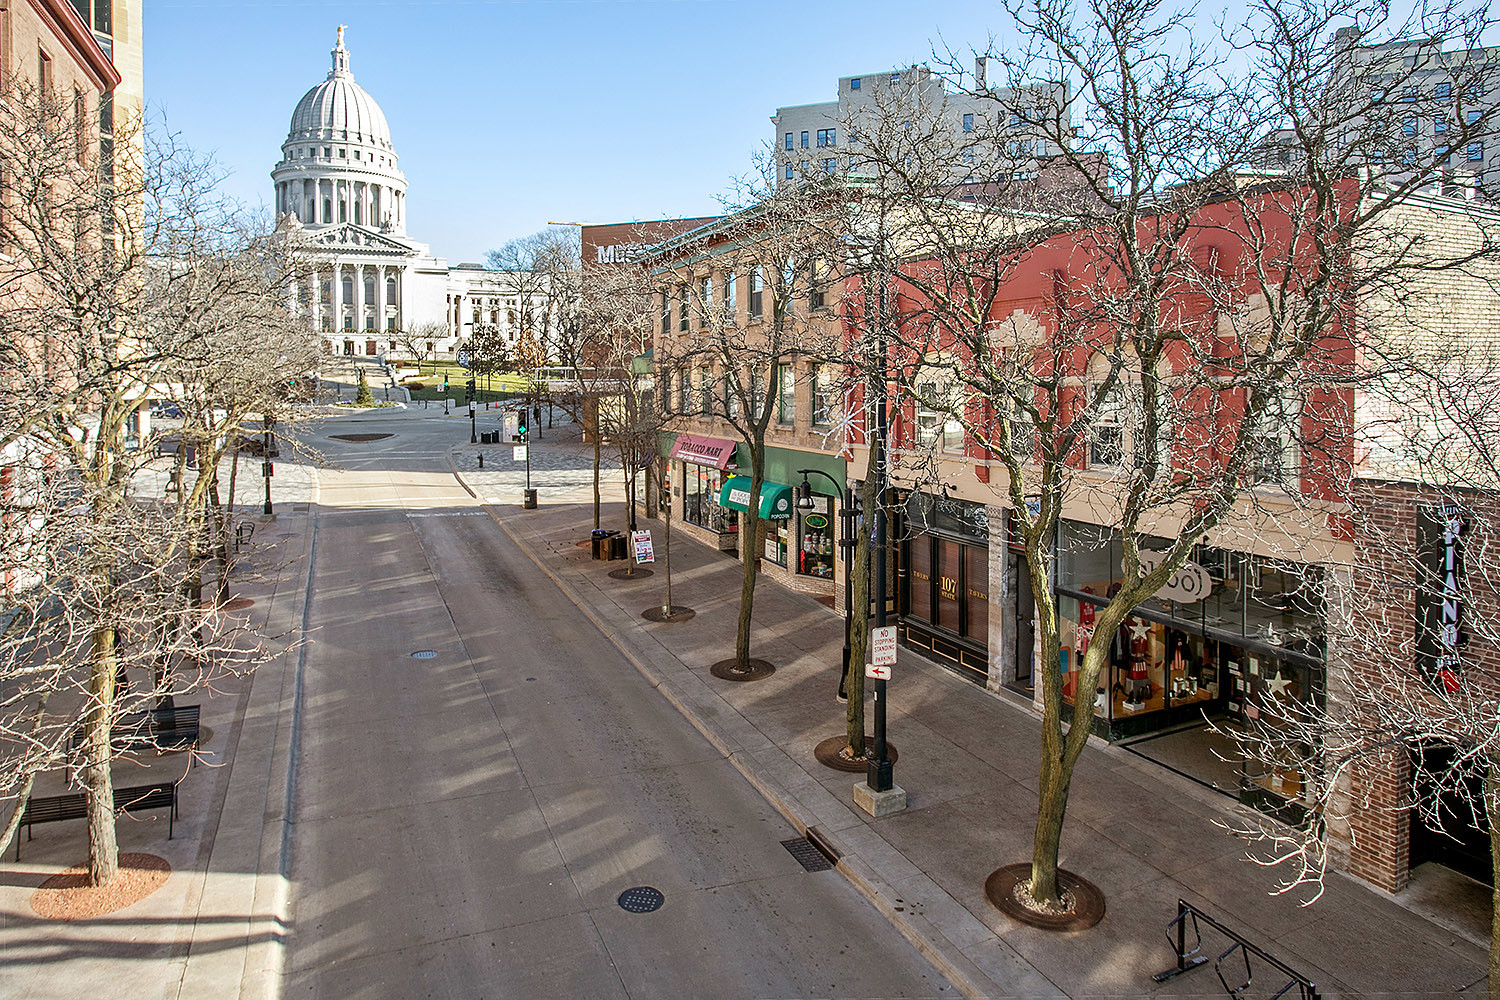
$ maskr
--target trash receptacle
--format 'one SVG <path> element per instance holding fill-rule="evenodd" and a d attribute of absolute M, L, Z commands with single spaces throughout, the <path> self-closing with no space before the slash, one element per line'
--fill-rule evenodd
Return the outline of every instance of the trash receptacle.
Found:
<path fill-rule="evenodd" d="M 624 560 L 628 558 L 627 545 L 627 539 L 622 535 L 616 534 L 610 538 L 611 548 L 611 558 L 617 560 Z"/>
<path fill-rule="evenodd" d="M 606 554 L 601 551 L 607 544 L 607 540 L 609 532 L 603 529 L 594 529 L 591 533 L 591 552 L 593 560 L 599 560 L 606 557 Z"/>
<path fill-rule="evenodd" d="M 523 509 L 535 509 L 537 506 L 537 490 L 533 488 L 524 489 L 523 505 Z"/>

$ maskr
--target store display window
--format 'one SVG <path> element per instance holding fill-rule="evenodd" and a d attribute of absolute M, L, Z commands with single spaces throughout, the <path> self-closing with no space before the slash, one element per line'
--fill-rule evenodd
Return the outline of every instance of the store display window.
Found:
<path fill-rule="evenodd" d="M 787 564 L 789 545 L 789 520 L 760 521 L 763 543 L 763 558 L 784 568 Z"/>
<path fill-rule="evenodd" d="M 1194 578 L 1139 605 L 1112 636 L 1100 636 L 1094 628 L 1099 610 L 1120 587 L 1121 550 L 1111 530 L 1064 522 L 1059 557 L 1060 663 L 1065 701 L 1076 706 L 1090 701 L 1095 715 L 1115 736 L 1143 732 L 1209 716 L 1232 728 L 1272 727 L 1299 703 L 1322 703 L 1324 664 L 1322 569 L 1204 546 L 1196 547 L 1186 572 Z M 1293 760 L 1249 759 L 1241 761 L 1241 799 L 1277 810 L 1307 797 L 1306 779 Z M 1099 680 L 1092 693 L 1078 690 L 1078 670 L 1087 651 L 1100 641 L 1108 644 Z M 1167 539 L 1145 539 L 1142 551 L 1166 549 Z"/>
<path fill-rule="evenodd" d="M 836 543 L 834 518 L 831 512 L 832 503 L 829 498 L 813 496 L 815 507 L 811 510 L 798 510 L 797 573 L 831 580 L 834 573 L 834 556 Z"/>
<path fill-rule="evenodd" d="M 687 523 L 722 533 L 732 533 L 738 530 L 738 512 L 724 509 L 718 502 L 724 474 L 719 470 L 684 462 L 682 479 L 683 519 Z"/>

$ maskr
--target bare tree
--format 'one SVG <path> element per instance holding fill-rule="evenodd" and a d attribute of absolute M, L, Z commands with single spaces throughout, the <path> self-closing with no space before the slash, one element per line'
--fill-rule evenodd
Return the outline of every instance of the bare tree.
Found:
<path fill-rule="evenodd" d="M 435 357 L 437 343 L 449 336 L 449 330 L 445 323 L 434 321 L 425 321 L 396 332 L 394 336 L 397 345 L 406 351 L 411 358 L 419 362 L 430 360 L 430 356 Z"/>
<path fill-rule="evenodd" d="M 155 503 L 138 493 L 138 471 L 147 457 L 137 425 L 143 400 L 195 373 L 216 336 L 248 313 L 251 323 L 286 321 L 287 275 L 273 263 L 285 255 L 251 239 L 213 188 L 217 171 L 158 131 L 142 141 L 139 121 L 114 121 L 114 156 L 80 148 L 70 108 L 22 86 L 6 94 L 8 113 L 0 119 L 0 173 L 7 178 L 7 197 L 0 200 L 0 275 L 3 378 L 8 388 L 0 415 L 0 445 L 6 449 L 3 524 L 7 625 L 0 643 L 0 729 L 6 737 L 0 787 L 19 813 L 35 773 L 63 762 L 74 768 L 88 800 L 89 880 L 104 885 L 118 871 L 110 761 L 119 749 L 112 728 L 123 710 L 204 682 L 214 672 L 250 666 L 265 654 L 237 623 L 191 596 L 204 532 L 204 506 L 194 498 L 175 504 Z M 121 687 L 136 665 L 152 679 L 139 691 Z"/>
<path fill-rule="evenodd" d="M 1354 448 L 1340 407 L 1369 377 L 1350 347 L 1371 297 L 1397 295 L 1413 271 L 1461 268 L 1477 250 L 1439 246 L 1400 212 L 1438 176 L 1433 160 L 1407 160 L 1398 175 L 1366 168 L 1370 143 L 1348 140 L 1358 127 L 1383 135 L 1377 116 L 1349 114 L 1347 94 L 1371 94 L 1306 71 L 1323 60 L 1332 23 L 1358 9 L 1308 3 L 1255 5 L 1246 31 L 1264 42 L 1265 59 L 1244 70 L 1230 66 L 1227 46 L 1206 43 L 1164 5 L 1103 2 L 1082 11 L 1064 4 L 1007 5 L 1026 46 L 986 57 L 1006 72 L 1008 88 L 975 87 L 994 123 L 1019 124 L 1049 148 L 1048 183 L 1011 171 L 999 131 L 971 158 L 949 130 L 881 119 L 865 125 L 866 195 L 850 199 L 867 281 L 893 305 L 878 319 L 891 347 L 874 355 L 877 382 L 896 396 L 904 475 L 918 482 L 944 478 L 955 461 L 981 462 L 998 473 L 1013 538 L 1023 540 L 1035 611 L 1042 730 L 1039 799 L 1030 878 L 1018 888 L 1018 901 L 1051 912 L 1070 905 L 1058 883 L 1058 853 L 1071 780 L 1114 638 L 1141 606 L 1178 575 L 1207 536 L 1296 539 L 1319 531 L 1325 501 L 1347 487 Z M 1060 527 L 1067 511 L 1085 512 L 1120 553 L 1107 594 L 1060 599 L 1054 586 Z M 1267 173 L 1267 142 L 1288 132 L 1297 137 L 1290 161 Z M 1440 37 L 1459 35 L 1473 24 L 1449 12 Z M 1078 636 L 1063 669 L 1065 609 Z M 1297 464 L 1282 461 L 1289 440 L 1300 452 Z M 971 164 L 990 164 L 991 187 Z M 1115 693 L 1104 683 L 1100 711 Z"/>
<path fill-rule="evenodd" d="M 740 181 L 730 200 L 730 215 L 705 233 L 693 234 L 692 253 L 706 252 L 717 275 L 675 260 L 679 245 L 671 241 L 659 249 L 655 262 L 659 270 L 671 270 L 687 289 L 700 321 L 690 336 L 659 341 L 658 370 L 698 375 L 702 413 L 725 421 L 742 437 L 750 454 L 749 489 L 739 537 L 744 568 L 733 672 L 750 673 L 750 633 L 761 540 L 760 499 L 765 473 L 767 431 L 772 421 L 779 382 L 794 361 L 805 354 L 824 356 L 834 353 L 840 334 L 836 324 L 810 315 L 808 269 L 817 262 L 826 268 L 840 256 L 822 219 L 834 213 L 838 200 L 818 186 L 777 185 L 774 164 L 767 160 L 756 173 Z M 727 309 L 727 291 L 740 276 L 748 278 L 748 323 Z"/>

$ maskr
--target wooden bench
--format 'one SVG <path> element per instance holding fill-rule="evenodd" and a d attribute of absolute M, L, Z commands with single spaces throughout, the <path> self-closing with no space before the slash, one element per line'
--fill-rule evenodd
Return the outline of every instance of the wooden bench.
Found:
<path fill-rule="evenodd" d="M 114 789 L 114 801 L 117 814 L 130 813 L 161 808 L 169 808 L 169 840 L 173 835 L 178 807 L 176 782 L 164 782 L 157 784 Z M 26 827 L 27 841 L 31 840 L 33 824 L 87 818 L 87 797 L 85 792 L 75 792 L 62 795 L 29 799 L 20 823 Z M 15 861 L 19 862 L 20 839 L 17 835 L 16 840 Z"/>
<path fill-rule="evenodd" d="M 116 753 L 148 745 L 160 752 L 170 752 L 199 749 L 201 740 L 200 712 L 201 705 L 191 705 L 156 708 L 122 715 L 111 728 L 111 747 Z M 83 748 L 85 738 L 81 727 L 74 733 L 69 748 L 76 756 Z M 196 766 L 196 753 L 189 766 Z"/>

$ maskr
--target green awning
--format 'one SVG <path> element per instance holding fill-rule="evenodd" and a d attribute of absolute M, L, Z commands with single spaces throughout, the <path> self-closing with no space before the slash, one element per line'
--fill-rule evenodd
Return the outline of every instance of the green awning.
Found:
<path fill-rule="evenodd" d="M 768 481 L 761 484 L 759 515 L 762 520 L 790 520 L 794 505 L 794 496 L 792 486 Z M 721 506 L 747 512 L 752 481 L 750 477 L 736 476 L 727 480 L 721 488 L 719 501 Z"/>

